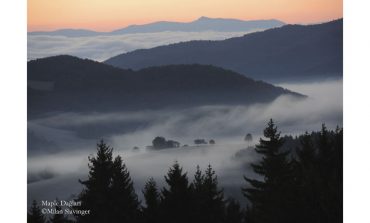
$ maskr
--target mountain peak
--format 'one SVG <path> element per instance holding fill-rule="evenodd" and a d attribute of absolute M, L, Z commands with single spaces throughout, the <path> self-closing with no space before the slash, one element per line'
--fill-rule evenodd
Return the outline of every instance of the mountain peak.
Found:
<path fill-rule="evenodd" d="M 199 17 L 196 21 L 202 21 L 207 20 L 211 20 L 212 18 L 204 16 Z"/>

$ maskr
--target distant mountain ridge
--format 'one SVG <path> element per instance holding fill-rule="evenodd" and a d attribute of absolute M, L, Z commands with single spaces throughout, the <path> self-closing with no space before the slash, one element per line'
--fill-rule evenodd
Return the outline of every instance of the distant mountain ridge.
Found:
<path fill-rule="evenodd" d="M 147 33 L 171 31 L 192 32 L 212 31 L 221 32 L 247 32 L 267 29 L 281 26 L 286 24 L 283 22 L 275 19 L 267 20 L 249 20 L 249 21 L 234 19 L 210 18 L 202 16 L 198 19 L 191 22 L 176 22 L 162 21 L 141 25 L 131 25 L 124 28 L 115 30 L 111 32 L 100 32 L 84 29 L 63 29 L 52 31 L 43 31 L 29 32 L 28 35 L 49 35 L 56 36 L 79 37 L 106 35 L 117 35 L 139 33 Z"/>
<path fill-rule="evenodd" d="M 302 95 L 260 81 L 256 81 L 231 71 L 209 65 L 173 65 L 161 67 L 152 67 L 137 71 L 119 69 L 102 63 L 70 56 L 56 56 L 28 62 L 28 114 L 31 116 L 47 112 L 67 111 L 72 112 L 116 111 L 144 109 L 160 109 L 166 107 L 212 105 L 243 105 L 255 103 L 269 102 L 282 95 L 290 95 L 301 99 Z M 48 88 L 40 88 L 44 84 Z"/>
<path fill-rule="evenodd" d="M 147 67 L 174 64 L 201 64 L 212 65 L 229 69 L 255 79 L 271 82 L 282 81 L 298 81 L 313 78 L 341 77 L 343 72 L 343 19 L 333 21 L 321 24 L 311 25 L 286 25 L 279 28 L 274 28 L 259 32 L 251 33 L 241 37 L 237 37 L 220 41 L 193 41 L 174 44 L 147 49 L 137 50 L 110 58 L 104 62 L 120 68 L 141 69 Z"/>

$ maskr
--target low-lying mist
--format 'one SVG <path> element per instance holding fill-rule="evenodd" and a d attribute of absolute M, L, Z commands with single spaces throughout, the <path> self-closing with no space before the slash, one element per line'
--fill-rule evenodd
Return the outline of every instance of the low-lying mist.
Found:
<path fill-rule="evenodd" d="M 161 185 L 169 167 L 177 160 L 192 179 L 197 164 L 204 170 L 209 163 L 213 166 L 219 178 L 219 182 L 225 189 L 226 194 L 241 197 L 240 188 L 244 182 L 243 175 L 253 175 L 248 165 L 256 159 L 256 155 L 251 147 L 241 158 L 234 155 L 240 150 L 257 143 L 268 120 L 273 118 L 282 134 L 301 134 L 307 131 L 319 131 L 323 122 L 332 130 L 337 125 L 342 126 L 342 80 L 337 80 L 318 83 L 295 84 L 281 84 L 279 85 L 309 96 L 305 99 L 298 99 L 287 96 L 283 96 L 270 103 L 247 106 L 205 106 L 193 108 L 171 110 L 167 109 L 151 111 L 82 114 L 78 113 L 60 113 L 28 121 L 28 128 L 34 137 L 47 140 L 50 144 L 42 144 L 34 151 L 29 150 L 28 167 L 29 182 L 28 186 L 29 200 L 36 199 L 45 199 L 66 198 L 81 191 L 81 186 L 77 179 L 86 179 L 88 171 L 88 156 L 94 154 L 96 143 L 102 138 L 114 148 L 114 154 L 122 156 L 128 168 L 135 183 L 135 187 L 139 196 L 144 183 L 151 176 Z M 156 136 L 161 136 L 190 146 L 171 149 L 154 150 L 146 148 Z M 211 145 L 195 146 L 193 140 L 198 138 L 208 140 L 213 139 L 217 144 Z M 244 136 L 248 133 L 252 133 L 254 141 L 248 144 L 244 140 Z"/>
<path fill-rule="evenodd" d="M 247 32 L 217 32 L 213 31 L 195 32 L 181 32 L 167 31 L 169 32 L 147 33 L 128 34 L 120 35 L 106 35 L 86 37 L 69 37 L 61 36 L 39 35 L 28 35 L 27 40 L 28 60 L 63 54 L 73 55 L 82 58 L 86 58 L 99 61 L 103 61 L 111 57 L 124 53 L 138 49 L 152 48 L 153 47 L 184 41 L 197 40 L 223 40 L 228 38 L 237 37 L 247 34 Z"/>

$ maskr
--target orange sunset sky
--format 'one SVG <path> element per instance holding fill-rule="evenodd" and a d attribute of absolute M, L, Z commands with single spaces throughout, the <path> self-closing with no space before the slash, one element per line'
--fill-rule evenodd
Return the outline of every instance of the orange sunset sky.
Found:
<path fill-rule="evenodd" d="M 342 0 L 28 0 L 28 31 L 47 30 L 52 30 L 64 28 L 79 28 L 90 29 L 100 31 L 109 31 L 132 24 L 143 24 L 158 21 L 173 21 L 188 22 L 196 19 L 201 16 L 205 16 L 215 18 L 233 18 L 246 20 L 255 19 L 278 19 L 288 23 L 299 23 L 304 24 L 322 22 L 331 20 L 343 17 L 343 4 Z"/>

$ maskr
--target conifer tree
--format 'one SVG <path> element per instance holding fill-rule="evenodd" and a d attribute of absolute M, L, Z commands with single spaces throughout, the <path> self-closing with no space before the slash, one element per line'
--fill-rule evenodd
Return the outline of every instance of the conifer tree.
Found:
<path fill-rule="evenodd" d="M 29 210 L 28 214 L 27 215 L 27 222 L 30 223 L 45 223 L 46 220 L 45 217 L 37 203 L 36 200 L 33 200 L 32 205 Z"/>
<path fill-rule="evenodd" d="M 315 162 L 316 157 L 315 150 L 312 139 L 311 135 L 307 132 L 305 132 L 305 133 L 301 138 L 300 140 L 301 148 L 297 150 L 297 153 L 299 161 L 304 168 L 310 168 L 316 161 Z"/>
<path fill-rule="evenodd" d="M 295 196 L 296 200 L 295 205 L 295 216 L 297 221 L 304 223 L 314 222 L 318 222 L 317 211 L 318 207 L 317 202 L 318 202 L 318 198 L 316 190 L 317 180 L 317 156 L 312 134 L 305 132 L 305 134 L 299 137 L 300 144 L 296 150 L 297 160 L 294 159 L 293 165 L 294 177 L 295 181 L 294 188 Z"/>
<path fill-rule="evenodd" d="M 205 172 L 204 181 L 204 190 L 206 197 L 206 202 L 205 210 L 208 221 L 209 222 L 222 222 L 224 219 L 224 211 L 223 211 L 225 206 L 224 199 L 223 190 L 218 188 L 218 180 L 214 170 L 213 170 L 211 165 L 209 164 Z"/>
<path fill-rule="evenodd" d="M 128 171 L 120 156 L 117 156 L 114 161 L 113 164 L 112 178 L 110 190 L 110 198 L 111 208 L 110 215 L 114 222 L 137 222 L 139 214 L 139 202 L 136 194 L 134 189 L 132 180 Z"/>
<path fill-rule="evenodd" d="M 143 207 L 143 211 L 144 221 L 147 223 L 155 223 L 160 222 L 159 215 L 160 200 L 160 196 L 155 180 L 151 177 L 146 183 L 143 190 L 143 193 L 146 205 L 147 206 Z"/>
<path fill-rule="evenodd" d="M 169 170 L 165 177 L 165 181 L 167 186 L 162 189 L 162 197 L 161 206 L 163 213 L 162 217 L 164 222 L 179 223 L 187 223 L 192 221 L 193 217 L 191 201 L 192 201 L 192 188 L 188 181 L 187 173 L 183 173 L 183 171 L 179 164 L 176 162 Z"/>
<path fill-rule="evenodd" d="M 332 149 L 329 136 L 329 132 L 325 124 L 322 124 L 322 128 L 320 133 L 319 136 L 318 149 L 318 153 L 320 161 L 322 164 L 326 163 L 329 165 L 328 161 L 329 162 L 331 161 Z"/>
<path fill-rule="evenodd" d="M 319 216 L 320 221 L 333 222 L 340 222 L 343 218 L 343 180 L 343 134 L 343 130 L 337 127 L 335 131 L 328 131 L 325 125 L 323 123 L 322 129 L 319 135 L 319 141 L 318 145 L 319 153 L 319 163 L 317 172 L 318 178 L 316 187 L 320 189 L 317 192 L 319 197 L 320 217 Z"/>
<path fill-rule="evenodd" d="M 223 191 L 218 188 L 218 181 L 215 172 L 209 164 L 204 174 L 203 175 L 201 171 L 198 166 L 195 174 L 193 183 L 194 191 L 194 202 L 195 214 L 197 222 L 224 222 L 224 210 L 225 204 L 224 200 Z"/>
<path fill-rule="evenodd" d="M 80 180 L 79 181 L 84 187 L 82 192 L 81 192 L 76 200 L 82 204 L 78 209 L 85 210 L 90 210 L 90 214 L 82 216 L 83 215 L 76 215 L 77 222 L 95 223 L 96 222 L 105 222 L 109 223 L 113 221 L 111 217 L 111 212 L 110 189 L 112 178 L 113 171 L 112 170 L 113 163 L 112 159 L 112 150 L 102 139 L 97 145 L 97 156 L 89 156 L 89 172 L 88 179 L 84 181 Z"/>
<path fill-rule="evenodd" d="M 288 152 L 281 151 L 281 148 L 284 142 L 279 133 L 272 119 L 271 118 L 264 131 L 264 136 L 267 140 L 261 138 L 259 143 L 255 149 L 257 153 L 262 155 L 262 160 L 256 164 L 252 164 L 252 167 L 255 173 L 261 175 L 262 180 L 251 179 L 244 176 L 244 178 L 251 186 L 242 189 L 244 195 L 249 199 L 254 217 L 254 222 L 292 222 L 290 206 L 290 189 L 292 177 L 291 166 L 287 158 Z"/>
<path fill-rule="evenodd" d="M 337 125 L 334 135 L 334 140 L 333 144 L 335 156 L 334 154 L 334 163 L 333 161 L 334 169 L 333 167 L 334 173 L 333 172 L 334 178 L 333 182 L 331 186 L 333 191 L 334 191 L 334 198 L 332 202 L 334 204 L 333 213 L 333 221 L 338 222 L 343 222 L 343 128 L 339 128 Z"/>
<path fill-rule="evenodd" d="M 197 165 L 195 174 L 194 175 L 193 186 L 195 194 L 196 193 L 202 193 L 204 180 L 204 175 L 203 175 L 201 170 L 199 166 L 200 165 Z"/>

